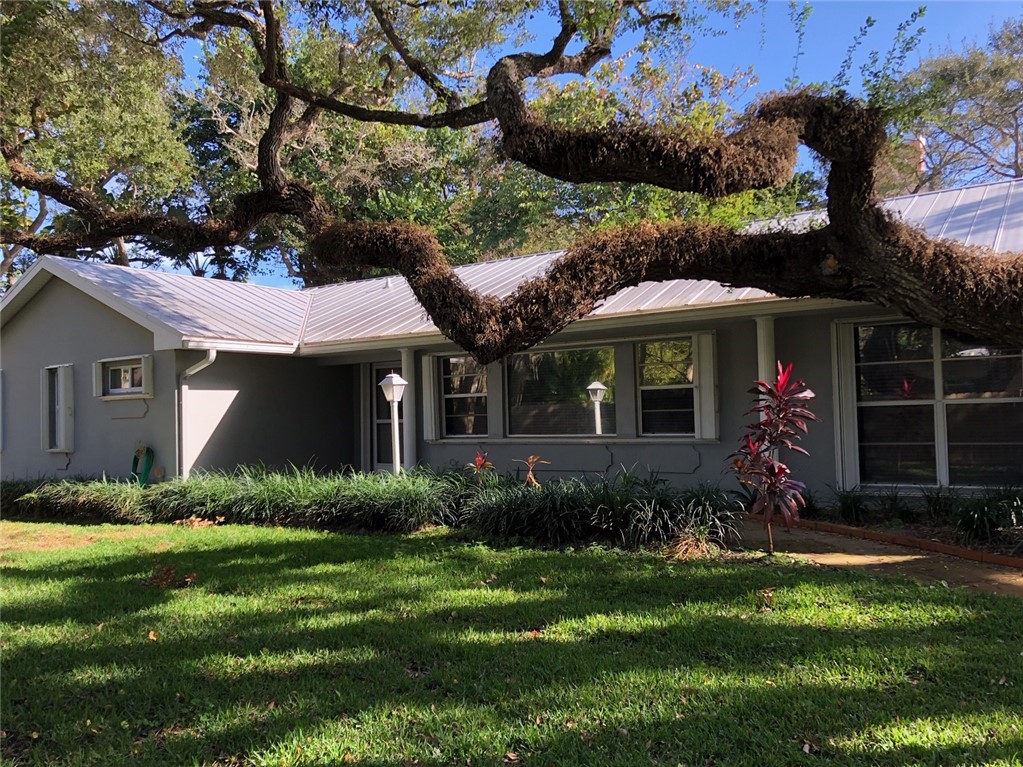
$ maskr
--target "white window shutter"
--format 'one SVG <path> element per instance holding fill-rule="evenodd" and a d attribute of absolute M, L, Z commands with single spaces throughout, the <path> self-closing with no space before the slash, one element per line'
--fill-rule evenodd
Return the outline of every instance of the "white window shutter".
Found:
<path fill-rule="evenodd" d="M 93 397 L 102 397 L 104 393 L 104 365 L 100 362 L 94 362 L 92 366 L 93 382 Z"/>
<path fill-rule="evenodd" d="M 60 421 L 58 425 L 58 438 L 61 450 L 68 452 L 72 452 L 74 448 L 74 405 L 73 382 L 73 367 L 69 365 L 62 365 L 58 370 L 58 382 Z"/>
<path fill-rule="evenodd" d="M 143 355 L 141 358 L 143 382 L 143 394 L 147 396 L 152 396 L 154 388 L 153 379 L 153 355 Z"/>
<path fill-rule="evenodd" d="M 422 380 L 423 424 L 423 437 L 425 441 L 431 441 L 437 439 L 438 402 L 438 389 L 436 385 L 438 358 L 427 354 L 422 357 Z"/>
<path fill-rule="evenodd" d="M 696 351 L 696 379 L 698 423 L 697 439 L 718 439 L 719 435 L 716 391 L 717 387 L 716 372 L 716 352 L 715 347 L 716 337 L 714 333 L 699 333 L 694 336 Z"/>
<path fill-rule="evenodd" d="M 40 445 L 42 450 L 49 450 L 49 428 L 51 416 L 49 406 L 48 377 L 48 368 L 42 368 L 40 378 L 40 423 L 41 427 L 40 438 L 41 440 Z"/>

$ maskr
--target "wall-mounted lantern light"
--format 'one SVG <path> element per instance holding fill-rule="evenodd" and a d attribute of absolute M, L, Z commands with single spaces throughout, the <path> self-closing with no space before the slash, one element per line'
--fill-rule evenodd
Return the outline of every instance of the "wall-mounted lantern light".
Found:
<path fill-rule="evenodd" d="M 602 434 L 602 425 L 600 405 L 608 389 L 605 385 L 598 381 L 595 381 L 586 388 L 591 400 L 594 404 L 595 432 L 598 436 Z"/>
<path fill-rule="evenodd" d="M 396 475 L 400 473 L 401 461 L 400 451 L 398 406 L 408 382 L 392 371 L 379 384 L 386 400 L 390 403 L 391 413 L 393 471 Z"/>

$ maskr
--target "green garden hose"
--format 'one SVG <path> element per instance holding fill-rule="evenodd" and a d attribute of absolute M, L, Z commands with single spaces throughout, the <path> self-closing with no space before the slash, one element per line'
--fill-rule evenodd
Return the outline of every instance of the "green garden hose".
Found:
<path fill-rule="evenodd" d="M 141 486 L 147 486 L 154 459 L 154 455 L 153 450 L 149 447 L 140 447 L 135 451 L 132 463 L 131 472 L 132 478 L 138 482 Z M 140 459 L 142 465 L 140 471 Z"/>

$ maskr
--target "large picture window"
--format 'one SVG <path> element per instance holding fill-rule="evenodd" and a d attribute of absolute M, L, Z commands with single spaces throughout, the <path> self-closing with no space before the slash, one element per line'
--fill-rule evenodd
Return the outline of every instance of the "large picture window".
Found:
<path fill-rule="evenodd" d="M 860 483 L 883 483 L 987 485 L 1023 482 L 1023 355 L 1019 349 L 982 343 L 958 334 L 915 323 L 856 325 L 854 332 L 856 417 Z"/>
<path fill-rule="evenodd" d="M 510 435 L 593 435 L 597 433 L 595 406 L 600 408 L 601 434 L 612 435 L 616 432 L 614 352 L 611 347 L 522 353 L 510 356 L 507 366 L 508 431 Z M 599 382 L 608 388 L 601 403 L 596 404 L 591 401 L 587 388 L 594 382 Z"/>
<path fill-rule="evenodd" d="M 440 366 L 443 433 L 444 437 L 459 437 L 484 436 L 488 434 L 487 395 L 487 369 L 467 356 L 442 358 Z"/>
<path fill-rule="evenodd" d="M 696 387 L 693 338 L 678 339 L 637 344 L 636 350 L 639 384 L 640 414 L 640 433 L 646 435 L 671 435 L 694 436 L 696 432 Z"/>

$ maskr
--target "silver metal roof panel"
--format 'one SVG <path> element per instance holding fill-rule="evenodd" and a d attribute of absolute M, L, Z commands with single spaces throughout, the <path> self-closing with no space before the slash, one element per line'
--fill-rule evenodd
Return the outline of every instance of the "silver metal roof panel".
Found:
<path fill-rule="evenodd" d="M 262 343 L 297 344 L 307 304 L 305 296 L 299 291 L 218 280 L 205 279 L 170 273 L 69 259 L 59 259 L 58 265 L 86 279 L 187 338 Z"/>
<path fill-rule="evenodd" d="M 274 344 L 318 347 L 439 333 L 401 276 L 385 277 L 302 290 L 274 288 L 66 259 L 48 259 L 55 269 L 64 268 L 98 287 L 139 314 L 173 330 L 187 340 Z M 909 224 L 921 227 L 931 236 L 952 238 L 969 245 L 979 245 L 1005 252 L 1023 252 L 1023 178 L 970 187 L 892 198 L 883 205 Z M 769 293 L 753 288 L 732 288 L 707 280 L 677 280 L 659 283 L 648 282 L 622 290 L 599 304 L 589 317 L 623 316 L 772 299 Z M 472 288 L 497 297 L 506 297 L 525 281 L 544 273 L 563 250 L 459 266 L 455 271 Z M 778 220 L 754 222 L 749 231 L 798 230 L 827 219 L 817 210 Z"/>

